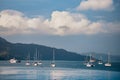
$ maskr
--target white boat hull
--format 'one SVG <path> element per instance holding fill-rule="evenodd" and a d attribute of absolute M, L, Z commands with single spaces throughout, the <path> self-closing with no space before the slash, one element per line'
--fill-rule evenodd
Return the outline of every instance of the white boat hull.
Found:
<path fill-rule="evenodd" d="M 54 67 L 57 66 L 53 63 L 52 62 L 51 67 Z"/>
<path fill-rule="evenodd" d="M 97 63 L 100 64 L 104 64 L 101 62 Z"/>
<path fill-rule="evenodd" d="M 105 66 L 108 67 L 113 66 L 109 63 L 106 63 Z"/>
<path fill-rule="evenodd" d="M 91 65 L 90 64 L 86 64 L 86 67 L 91 67 Z"/>
<path fill-rule="evenodd" d="M 9 62 L 12 63 L 17 63 L 17 60 L 15 59 L 10 59 Z"/>
<path fill-rule="evenodd" d="M 38 62 L 38 65 L 42 65 L 42 62 Z"/>
<path fill-rule="evenodd" d="M 104 63 L 102 61 L 98 61 L 98 65 L 99 63 L 100 65 Z"/>
<path fill-rule="evenodd" d="M 96 66 L 91 63 L 87 63 L 86 66 L 87 67 L 93 67 Z"/>
<path fill-rule="evenodd" d="M 38 63 L 36 62 L 32 65 L 37 66 L 38 66 Z"/>
<path fill-rule="evenodd" d="M 28 61 L 25 65 L 29 66 L 30 64 Z"/>

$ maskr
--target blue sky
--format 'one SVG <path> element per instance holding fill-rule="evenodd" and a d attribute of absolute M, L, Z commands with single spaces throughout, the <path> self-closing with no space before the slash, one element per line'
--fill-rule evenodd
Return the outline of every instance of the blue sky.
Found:
<path fill-rule="evenodd" d="M 33 43 L 50 46 L 58 48 L 62 48 L 71 51 L 80 53 L 89 52 L 105 53 L 110 52 L 116 55 L 120 55 L 120 26 L 120 8 L 119 10 L 120 5 L 120 1 L 118 0 L 0 0 L 0 34 L 1 36 L 9 41 L 14 42 L 29 43 Z"/>

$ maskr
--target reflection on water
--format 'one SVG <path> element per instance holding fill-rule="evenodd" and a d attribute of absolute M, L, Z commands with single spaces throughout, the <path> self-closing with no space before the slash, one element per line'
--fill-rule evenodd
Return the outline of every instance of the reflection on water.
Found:
<path fill-rule="evenodd" d="M 53 68 L 49 67 L 31 66 L 0 66 L 0 80 L 120 80 L 119 73 L 120 75 L 120 72 L 107 71 L 95 70 L 84 69 L 68 68 L 57 67 Z"/>
<path fill-rule="evenodd" d="M 56 79 L 61 80 L 64 75 L 64 72 L 61 70 L 51 70 L 50 73 L 50 79 L 55 80 Z"/>
<path fill-rule="evenodd" d="M 19 67 L 15 68 L 5 67 L 1 67 L 0 70 L 0 80 L 10 79 L 14 80 L 15 79 L 20 79 L 25 80 L 23 79 L 27 80 L 26 79 L 30 80 L 28 79 L 39 80 L 104 80 L 102 79 L 107 80 L 119 80 L 120 78 L 118 79 L 111 79 L 118 75 L 120 73 L 118 72 L 102 71 L 92 70 L 76 69 L 72 69 L 68 68 L 70 69 L 62 68 L 46 68 L 34 67 L 36 68 L 31 67 L 27 68 L 29 67 Z M 116 73 L 117 75 L 115 75 Z"/>

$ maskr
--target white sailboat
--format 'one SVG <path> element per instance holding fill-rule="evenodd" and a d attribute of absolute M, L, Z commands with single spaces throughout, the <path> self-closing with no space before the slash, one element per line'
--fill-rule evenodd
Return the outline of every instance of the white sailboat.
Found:
<path fill-rule="evenodd" d="M 86 63 L 86 67 L 94 67 L 95 66 L 91 61 L 90 63 L 91 57 L 91 53 L 90 55 L 90 60 Z"/>
<path fill-rule="evenodd" d="M 89 61 L 86 65 L 86 67 L 94 67 L 96 65 L 94 65 L 90 62 Z"/>
<path fill-rule="evenodd" d="M 27 58 L 27 62 L 24 64 L 28 66 L 30 65 L 30 54 L 28 54 Z"/>
<path fill-rule="evenodd" d="M 34 66 L 38 66 L 37 57 L 37 48 L 36 50 L 36 54 L 35 52 L 34 60 L 35 62 L 33 64 Z"/>
<path fill-rule="evenodd" d="M 41 59 L 38 61 L 38 65 L 42 65 L 41 57 L 40 56 L 39 51 L 38 54 L 38 59 Z"/>
<path fill-rule="evenodd" d="M 55 63 L 55 52 L 53 48 L 53 59 L 51 65 L 51 67 L 55 67 L 56 66 Z"/>
<path fill-rule="evenodd" d="M 17 59 L 13 58 L 8 61 L 13 64 L 13 63 L 17 63 Z"/>
<path fill-rule="evenodd" d="M 108 67 L 112 66 L 110 62 L 110 54 L 108 53 L 107 63 L 105 63 L 105 66 Z"/>
<path fill-rule="evenodd" d="M 42 61 L 40 61 L 39 60 L 38 65 L 42 65 Z"/>
<path fill-rule="evenodd" d="M 103 64 L 102 60 L 102 56 L 100 56 L 100 60 L 98 62 L 99 65 Z"/>
<path fill-rule="evenodd" d="M 34 66 L 38 66 L 38 63 L 36 62 L 34 62 Z"/>

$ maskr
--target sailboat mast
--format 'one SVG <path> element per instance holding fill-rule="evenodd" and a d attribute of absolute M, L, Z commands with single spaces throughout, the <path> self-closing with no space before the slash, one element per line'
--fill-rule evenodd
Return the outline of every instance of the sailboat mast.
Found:
<path fill-rule="evenodd" d="M 86 54 L 85 61 L 86 63 L 87 61 L 87 56 Z"/>
<path fill-rule="evenodd" d="M 30 53 L 28 51 L 28 61 L 30 61 Z"/>
<path fill-rule="evenodd" d="M 36 47 L 34 58 L 34 60 L 37 60 L 37 49 Z"/>
<path fill-rule="evenodd" d="M 90 55 L 90 61 L 91 59 L 91 53 Z"/>
<path fill-rule="evenodd" d="M 108 64 L 110 61 L 110 53 L 108 53 Z"/>
<path fill-rule="evenodd" d="M 38 52 L 37 54 L 37 58 L 39 61 L 39 51 L 36 52 Z"/>
<path fill-rule="evenodd" d="M 100 56 L 100 60 L 102 61 L 102 56 Z"/>
<path fill-rule="evenodd" d="M 53 47 L 53 63 L 55 59 L 55 51 Z"/>

